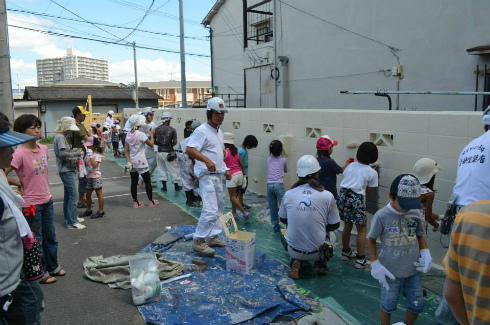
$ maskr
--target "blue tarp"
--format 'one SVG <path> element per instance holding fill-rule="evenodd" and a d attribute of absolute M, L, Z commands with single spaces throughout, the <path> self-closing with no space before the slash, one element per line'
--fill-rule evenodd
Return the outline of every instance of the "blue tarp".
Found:
<path fill-rule="evenodd" d="M 188 278 L 190 282 L 183 284 L 184 279 L 162 285 L 162 297 L 160 301 L 138 307 L 146 323 L 155 324 L 263 324 L 269 322 L 278 315 L 290 315 L 297 316 L 305 313 L 310 307 L 306 299 L 296 291 L 294 282 L 288 278 L 288 271 L 285 266 L 269 258 L 264 254 L 257 252 L 255 269 L 247 274 L 226 271 L 225 248 L 217 248 L 215 257 L 211 258 L 202 257 L 195 254 L 191 247 L 193 241 L 186 241 L 182 238 L 172 244 L 164 246 L 151 244 L 145 247 L 141 252 L 161 252 L 165 259 L 179 261 L 191 267 L 191 260 L 199 260 L 207 262 L 207 270 L 201 273 L 195 272 Z M 195 226 L 179 226 L 169 232 L 178 237 L 182 237 L 186 234 L 194 232 Z M 184 274 L 188 274 L 191 268 L 187 268 Z"/>

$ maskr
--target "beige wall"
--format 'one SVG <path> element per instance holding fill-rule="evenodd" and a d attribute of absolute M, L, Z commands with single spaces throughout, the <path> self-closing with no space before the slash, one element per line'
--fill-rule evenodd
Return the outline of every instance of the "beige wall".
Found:
<path fill-rule="evenodd" d="M 439 162 L 443 169 L 436 177 L 435 185 L 437 190 L 434 206 L 435 213 L 440 214 L 444 213 L 447 200 L 451 194 L 455 179 L 459 153 L 468 142 L 482 134 L 481 112 L 428 112 L 364 110 L 262 109 L 230 109 L 222 126 L 222 130 L 235 133 L 236 144 L 240 144 L 246 135 L 253 134 L 259 139 L 259 146 L 249 152 L 249 170 L 250 188 L 257 193 L 266 195 L 268 144 L 274 139 L 280 139 L 284 143 L 290 172 L 285 176 L 285 187 L 289 188 L 297 178 L 295 174 L 296 162 L 303 154 L 316 154 L 315 146 L 317 139 L 315 132 L 319 135 L 327 134 L 340 143 L 334 150 L 332 157 L 341 165 L 350 157 L 355 157 L 356 149 L 349 149 L 345 146 L 352 142 L 359 143 L 375 139 L 376 134 L 384 134 L 389 146 L 379 146 L 379 191 L 368 197 L 369 201 L 376 201 L 378 208 L 388 203 L 388 189 L 393 179 L 400 173 L 411 172 L 414 164 L 419 158 L 429 157 Z M 203 123 L 206 119 L 204 109 L 169 110 L 173 116 L 172 125 L 177 129 L 179 140 L 183 137 L 184 122 L 190 119 L 198 119 Z M 440 263 L 445 252 L 439 242 L 439 234 L 429 230 L 428 242 L 436 261 Z M 264 132 L 268 125 L 274 130 L 270 133 Z M 392 146 L 389 140 L 393 134 Z"/>

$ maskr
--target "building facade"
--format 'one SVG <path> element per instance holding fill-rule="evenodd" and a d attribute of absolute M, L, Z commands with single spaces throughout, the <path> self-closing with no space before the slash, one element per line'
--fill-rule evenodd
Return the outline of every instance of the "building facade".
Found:
<path fill-rule="evenodd" d="M 387 2 L 383 0 L 368 1 L 354 0 L 348 3 L 328 0 L 297 1 L 273 0 L 219 0 L 203 20 L 203 25 L 211 27 L 212 84 L 214 93 L 246 93 L 246 107 L 330 108 L 388 109 L 388 99 L 371 95 L 353 95 L 341 94 L 342 90 L 361 91 L 484 91 L 490 91 L 490 67 L 489 42 L 490 26 L 484 18 L 490 13 L 490 2 L 470 0 L 450 3 L 446 0 L 428 2 L 423 0 Z M 393 109 L 408 110 L 481 110 L 489 100 L 479 96 L 475 104 L 475 96 L 392 95 Z"/>
<path fill-rule="evenodd" d="M 161 81 L 159 82 L 141 82 L 139 86 L 148 88 L 160 97 L 159 102 L 159 107 L 180 107 L 182 103 L 181 81 Z M 211 85 L 211 81 L 186 81 L 186 99 L 188 106 L 202 106 L 206 98 L 212 97 Z"/>
<path fill-rule="evenodd" d="M 44 86 L 58 83 L 80 77 L 103 81 L 109 81 L 109 69 L 107 60 L 85 57 L 83 56 L 73 55 L 73 49 L 67 49 L 67 56 L 59 58 L 49 58 L 36 60 L 38 86 Z"/>

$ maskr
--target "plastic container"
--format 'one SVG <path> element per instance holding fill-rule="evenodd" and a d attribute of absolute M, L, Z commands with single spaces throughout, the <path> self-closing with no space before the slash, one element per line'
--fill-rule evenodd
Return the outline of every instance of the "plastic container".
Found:
<path fill-rule="evenodd" d="M 161 288 L 158 270 L 158 262 L 155 253 L 146 253 L 142 254 L 139 254 L 130 259 L 129 263 L 130 267 L 130 273 L 131 287 L 133 303 L 136 305 L 140 305 L 153 302 L 160 300 Z"/>

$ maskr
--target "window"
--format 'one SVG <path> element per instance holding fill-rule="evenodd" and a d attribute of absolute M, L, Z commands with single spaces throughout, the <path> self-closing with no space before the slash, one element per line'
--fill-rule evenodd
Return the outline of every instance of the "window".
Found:
<path fill-rule="evenodd" d="M 250 6 L 246 3 L 252 3 L 252 0 L 244 0 L 247 10 L 243 14 L 247 16 L 243 19 L 247 21 L 247 28 L 245 29 L 244 48 L 248 48 L 248 41 L 252 41 L 256 44 L 260 44 L 265 42 L 269 42 L 273 40 L 273 14 L 271 11 L 271 0 L 264 0 L 256 3 Z"/>

